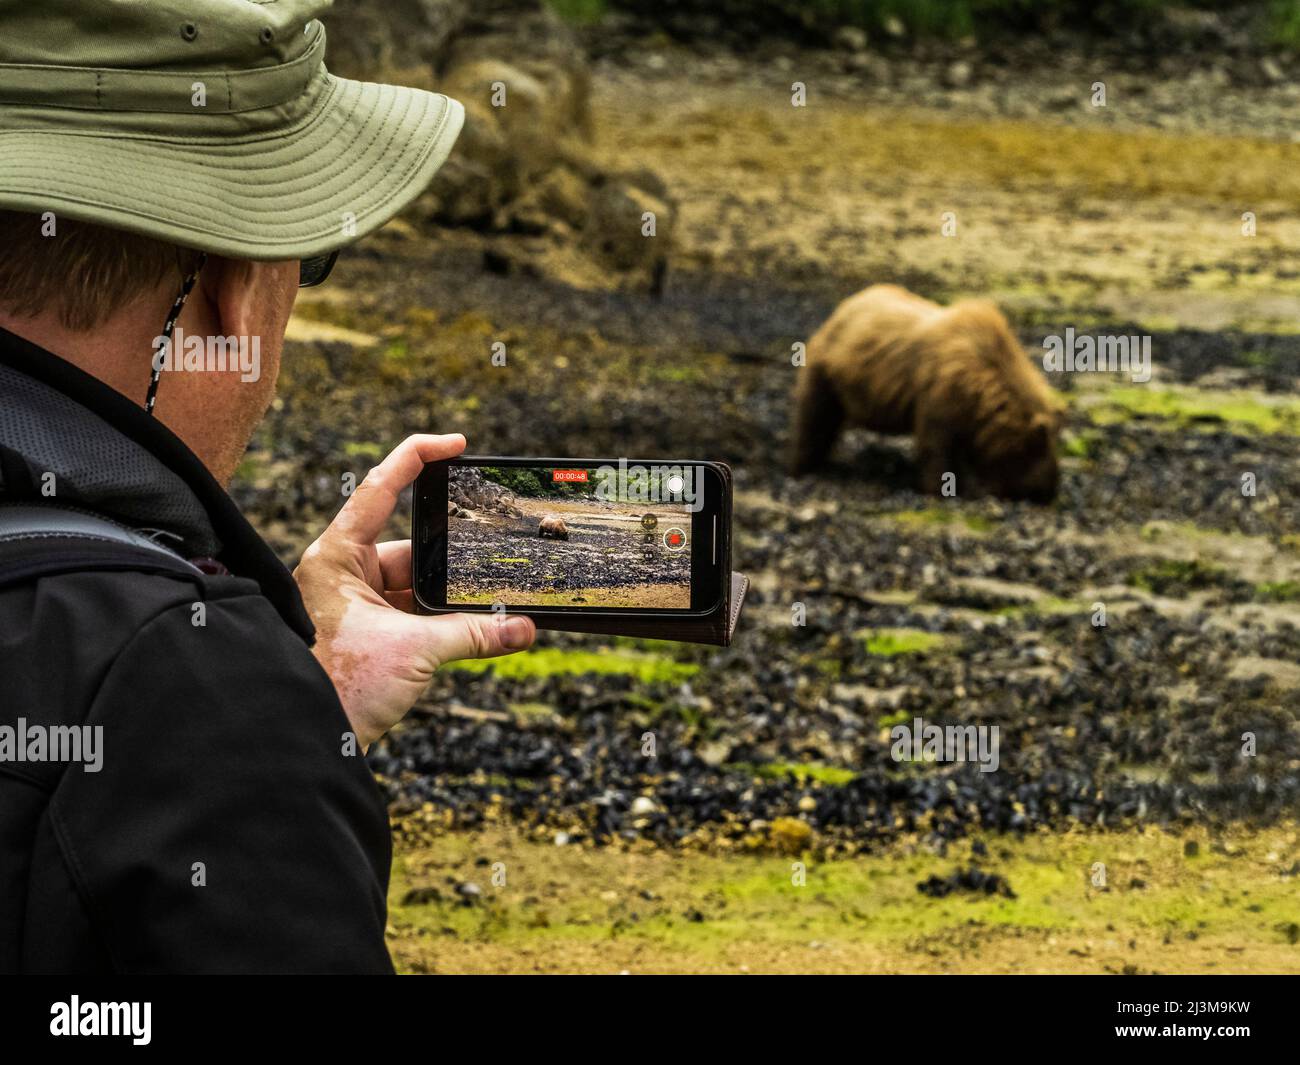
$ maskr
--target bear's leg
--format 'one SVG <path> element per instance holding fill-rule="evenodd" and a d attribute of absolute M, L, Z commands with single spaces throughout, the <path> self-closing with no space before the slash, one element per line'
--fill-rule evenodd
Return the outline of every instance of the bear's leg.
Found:
<path fill-rule="evenodd" d="M 843 408 L 825 372 L 814 363 L 801 369 L 795 395 L 795 411 L 790 470 L 796 476 L 817 469 L 825 462 L 839 434 L 844 415 Z"/>
<path fill-rule="evenodd" d="M 942 495 L 945 475 L 951 473 L 956 477 L 957 458 L 954 447 L 954 438 L 947 419 L 928 415 L 921 409 L 917 415 L 915 426 L 916 454 L 920 477 L 920 491 L 932 495 Z M 960 487 L 954 483 L 954 492 Z"/>

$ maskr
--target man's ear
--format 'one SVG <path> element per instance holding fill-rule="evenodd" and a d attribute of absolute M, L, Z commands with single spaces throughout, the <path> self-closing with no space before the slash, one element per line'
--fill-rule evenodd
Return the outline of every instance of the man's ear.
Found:
<path fill-rule="evenodd" d="M 244 260 L 210 257 L 204 271 L 203 280 L 208 291 L 210 301 L 216 311 L 219 335 L 240 337 L 252 335 L 255 325 L 254 300 L 265 264 Z"/>

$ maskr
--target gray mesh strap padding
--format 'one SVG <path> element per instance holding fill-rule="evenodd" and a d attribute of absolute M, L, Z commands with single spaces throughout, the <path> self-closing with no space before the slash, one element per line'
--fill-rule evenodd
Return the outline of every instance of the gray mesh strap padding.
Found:
<path fill-rule="evenodd" d="M 5 365 L 0 365 L 0 443 L 20 454 L 38 477 L 47 472 L 55 476 L 59 502 L 109 516 L 127 525 L 157 527 L 178 535 L 190 557 L 216 556 L 221 549 L 202 504 L 181 478 L 139 445 L 124 436 L 97 415 L 51 387 Z"/>
<path fill-rule="evenodd" d="M 52 505 L 0 504 L 0 544 L 58 538 L 72 538 L 112 543 L 153 551 L 168 557 L 171 562 L 191 566 L 196 574 L 200 571 L 170 549 L 139 532 L 93 514 Z"/>

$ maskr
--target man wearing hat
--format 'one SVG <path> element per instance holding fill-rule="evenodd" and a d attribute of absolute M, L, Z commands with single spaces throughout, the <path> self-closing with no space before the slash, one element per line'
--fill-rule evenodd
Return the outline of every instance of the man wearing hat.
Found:
<path fill-rule="evenodd" d="M 290 576 L 224 491 L 270 400 L 297 287 L 324 282 L 340 250 L 383 224 L 417 196 L 446 158 L 462 124 L 462 106 L 436 93 L 336 79 L 326 71 L 322 0 L 0 0 L 0 907 L 0 972 L 391 972 L 384 936 L 390 843 L 384 802 L 363 758 L 366 747 L 403 717 L 441 663 L 523 650 L 536 634 L 528 619 L 465 615 L 425 618 L 412 613 L 409 542 L 377 543 L 399 497 L 426 462 L 460 453 L 462 436 L 411 436 L 370 472 Z"/>

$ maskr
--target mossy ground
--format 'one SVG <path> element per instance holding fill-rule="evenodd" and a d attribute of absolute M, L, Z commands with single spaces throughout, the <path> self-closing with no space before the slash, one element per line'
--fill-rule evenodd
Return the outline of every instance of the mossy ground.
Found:
<path fill-rule="evenodd" d="M 997 523 L 982 515 L 954 507 L 932 506 L 918 509 L 898 511 L 882 516 L 907 528 L 923 531 L 929 529 L 940 529 L 955 527 L 964 532 L 979 534 L 990 532 Z"/>
<path fill-rule="evenodd" d="M 744 271 L 768 267 L 767 250 L 807 261 L 802 273 L 880 280 L 908 277 L 947 296 L 979 295 L 995 298 L 1024 326 L 1068 324 L 1083 329 L 1140 321 L 1144 332 L 1188 324 L 1211 328 L 1286 328 L 1299 286 L 1287 250 L 1300 236 L 1294 193 L 1300 180 L 1300 144 L 1254 138 L 1111 128 L 1120 107 L 1094 109 L 1084 129 L 1046 120 L 979 120 L 903 107 L 871 107 L 825 94 L 810 69 L 808 106 L 792 109 L 788 94 L 774 85 L 769 95 L 718 89 L 675 108 L 673 85 L 655 86 L 634 95 L 621 85 L 599 100 L 612 162 L 628 153 L 653 155 L 683 205 L 677 232 L 687 257 Z M 1253 237 L 1242 233 L 1245 210 L 1270 219 Z M 958 228 L 952 237 L 941 232 L 944 212 L 951 212 Z"/>
<path fill-rule="evenodd" d="M 683 681 L 698 673 L 700 667 L 693 663 L 677 661 L 666 654 L 603 648 L 593 650 L 540 647 L 527 654 L 494 659 L 474 660 L 453 663 L 448 668 L 455 671 L 474 672 L 494 671 L 498 676 L 511 678 L 552 676 L 558 674 L 624 675 L 643 683 Z"/>
<path fill-rule="evenodd" d="M 1227 426 L 1250 433 L 1300 435 L 1300 401 L 1291 396 L 1271 396 L 1249 391 L 1220 391 L 1192 388 L 1134 386 L 1107 387 L 1088 396 L 1082 403 L 1091 407 L 1091 419 L 1098 427 L 1135 418 L 1149 420 L 1158 428 L 1181 431 L 1192 429 L 1215 430 Z"/>
<path fill-rule="evenodd" d="M 1248 971 L 1300 973 L 1300 903 L 1293 868 L 1300 854 L 1294 825 L 1213 837 L 1199 830 L 1178 836 L 1158 830 L 985 838 L 986 856 L 973 859 L 970 842 L 953 845 L 945 857 L 903 845 L 848 861 L 818 862 L 810 855 L 668 853 L 654 850 L 578 849 L 496 825 L 479 833 L 431 834 L 400 848 L 390 892 L 389 944 L 401 972 L 554 972 L 637 973 L 838 972 L 1203 973 Z M 1008 879 L 1016 899 L 959 894 L 930 899 L 916 885 L 934 874 L 942 877 L 973 862 Z M 465 906 L 455 888 L 466 881 L 479 885 L 481 902 Z M 422 902 L 412 890 L 432 888 L 441 897 Z"/>
<path fill-rule="evenodd" d="M 861 634 L 868 652 L 874 655 L 887 656 L 925 653 L 945 646 L 950 642 L 944 636 L 920 630 L 901 628 L 872 630 Z"/>

